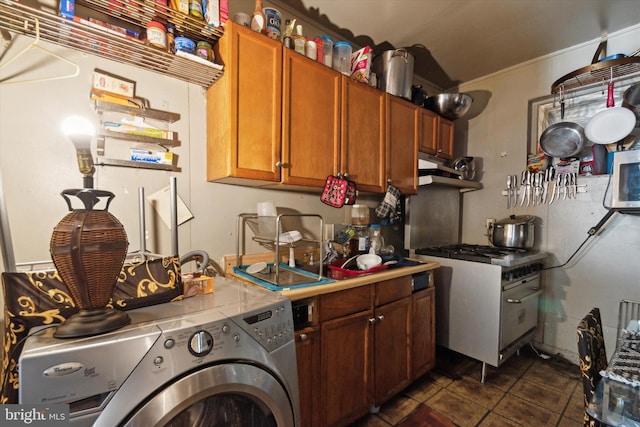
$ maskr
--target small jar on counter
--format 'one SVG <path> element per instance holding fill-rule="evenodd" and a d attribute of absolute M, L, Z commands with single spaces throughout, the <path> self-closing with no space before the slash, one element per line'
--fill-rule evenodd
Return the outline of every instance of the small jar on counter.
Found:
<path fill-rule="evenodd" d="M 167 45 L 166 30 L 165 26 L 161 23 L 156 21 L 149 21 L 146 28 L 147 28 L 147 44 L 151 46 L 165 50 L 167 49 Z"/>

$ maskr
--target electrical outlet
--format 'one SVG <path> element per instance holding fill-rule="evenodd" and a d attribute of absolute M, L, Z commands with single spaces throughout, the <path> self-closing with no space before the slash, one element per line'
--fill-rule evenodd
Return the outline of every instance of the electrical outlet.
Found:
<path fill-rule="evenodd" d="M 492 228 L 494 223 L 496 222 L 496 219 L 494 218 L 486 218 L 486 223 L 485 228 L 488 230 Z"/>

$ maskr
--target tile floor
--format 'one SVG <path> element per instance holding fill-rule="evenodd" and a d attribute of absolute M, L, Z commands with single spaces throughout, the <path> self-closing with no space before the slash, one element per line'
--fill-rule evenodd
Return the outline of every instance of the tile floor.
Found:
<path fill-rule="evenodd" d="M 582 427 L 583 406 L 579 367 L 558 356 L 553 356 L 549 359 L 542 359 L 529 347 L 525 347 L 498 368 L 488 366 L 484 385 L 480 381 L 482 363 L 438 347 L 436 367 L 426 375 L 418 379 L 401 394 L 381 406 L 379 413 L 369 415 L 354 423 L 350 427 L 477 427 L 517 426 L 544 427 Z"/>

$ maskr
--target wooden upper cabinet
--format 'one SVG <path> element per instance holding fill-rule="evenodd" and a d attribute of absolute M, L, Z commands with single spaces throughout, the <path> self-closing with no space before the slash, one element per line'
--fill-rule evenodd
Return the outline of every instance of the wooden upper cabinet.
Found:
<path fill-rule="evenodd" d="M 449 120 L 439 116 L 438 119 L 438 144 L 436 156 L 451 160 L 453 156 L 454 130 L 454 123 Z"/>
<path fill-rule="evenodd" d="M 437 154 L 437 144 L 438 116 L 435 112 L 422 108 L 420 111 L 420 127 L 419 150 L 421 152 L 433 155 Z"/>
<path fill-rule="evenodd" d="M 365 84 L 343 77 L 344 81 L 342 103 L 342 141 L 340 173 L 347 174 L 350 180 L 356 182 L 358 190 L 381 193 L 385 191 L 385 97 L 384 93 Z"/>
<path fill-rule="evenodd" d="M 403 195 L 417 194 L 418 182 L 417 172 L 418 162 L 419 113 L 420 107 L 400 98 L 387 94 L 387 133 L 386 157 L 387 177 L 391 184 L 400 190 Z"/>
<path fill-rule="evenodd" d="M 207 92 L 207 179 L 235 183 L 235 178 L 280 182 L 280 169 L 277 165 L 281 158 L 282 64 L 282 45 L 276 41 L 229 21 L 225 27 L 225 33 L 216 46 L 216 57 L 224 63 L 224 74 Z"/>
<path fill-rule="evenodd" d="M 434 112 L 426 109 L 420 109 L 420 126 L 419 151 L 449 160 L 452 159 L 453 151 L 454 125 L 453 122 L 440 116 Z"/>
<path fill-rule="evenodd" d="M 287 184 L 323 188 L 327 176 L 338 173 L 340 154 L 340 120 L 341 74 L 289 49 L 284 49 L 282 143 L 283 154 L 282 183 Z"/>

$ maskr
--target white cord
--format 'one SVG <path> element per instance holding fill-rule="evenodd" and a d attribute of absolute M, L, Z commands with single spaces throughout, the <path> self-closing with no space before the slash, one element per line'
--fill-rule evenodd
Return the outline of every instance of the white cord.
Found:
<path fill-rule="evenodd" d="M 538 352 L 538 351 L 534 346 L 532 342 L 529 342 L 530 346 L 537 356 L 545 360 L 551 359 L 550 358 L 550 356 L 546 354 Z"/>

